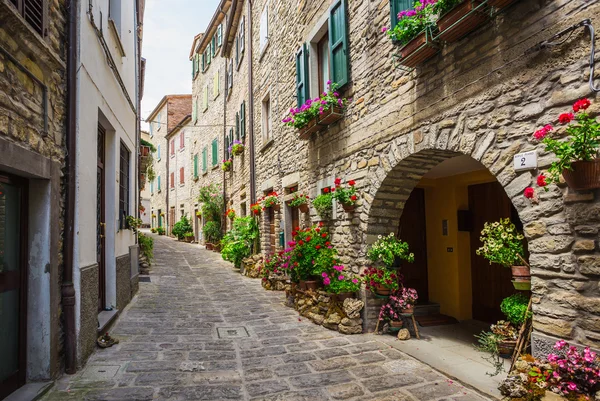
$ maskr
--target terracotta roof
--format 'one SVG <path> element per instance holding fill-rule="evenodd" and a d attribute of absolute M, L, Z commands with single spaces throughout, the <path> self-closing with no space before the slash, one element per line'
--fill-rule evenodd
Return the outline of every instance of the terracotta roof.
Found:
<path fill-rule="evenodd" d="M 188 114 L 180 121 L 169 131 L 165 137 L 168 138 L 177 132 L 182 128 L 189 122 L 191 121 L 191 114 Z"/>
<path fill-rule="evenodd" d="M 184 96 L 172 96 L 167 99 L 167 134 L 182 121 L 183 118 L 189 114 L 191 114 L 192 108 L 192 95 L 186 95 Z"/>
<path fill-rule="evenodd" d="M 191 106 L 191 94 L 174 94 L 172 95 L 165 95 L 158 104 L 152 111 L 148 116 L 145 121 L 148 122 L 152 121 L 153 118 L 164 105 L 167 101 L 168 99 L 179 98 L 186 98 L 186 97 L 190 99 L 190 108 Z"/>

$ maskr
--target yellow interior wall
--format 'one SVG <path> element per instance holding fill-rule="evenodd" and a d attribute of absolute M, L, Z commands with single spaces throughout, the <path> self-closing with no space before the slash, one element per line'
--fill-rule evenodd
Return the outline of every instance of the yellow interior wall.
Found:
<path fill-rule="evenodd" d="M 457 210 L 468 210 L 468 185 L 495 181 L 494 175 L 485 170 L 436 179 L 422 179 L 418 185 L 425 190 L 425 198 L 428 277 L 429 298 L 431 302 L 440 303 L 440 313 L 454 317 L 460 320 L 467 320 L 472 318 L 471 263 L 470 258 L 470 232 L 458 232 L 457 219 Z M 448 235 L 444 236 L 442 232 L 442 220 L 448 220 Z M 446 251 L 449 247 L 453 248 L 453 252 Z"/>

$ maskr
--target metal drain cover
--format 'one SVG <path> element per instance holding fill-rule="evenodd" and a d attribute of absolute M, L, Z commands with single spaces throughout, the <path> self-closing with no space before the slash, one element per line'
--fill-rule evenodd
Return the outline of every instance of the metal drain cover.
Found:
<path fill-rule="evenodd" d="M 244 327 L 220 327 L 218 328 L 217 329 L 218 337 L 221 338 L 241 338 L 248 337 L 250 336 L 246 328 Z"/>
<path fill-rule="evenodd" d="M 139 282 L 151 282 L 151 278 L 149 277 L 139 277 Z"/>
<path fill-rule="evenodd" d="M 97 380 L 110 379 L 116 375 L 121 365 L 92 365 L 88 366 L 82 374 L 82 379 L 87 380 Z"/>

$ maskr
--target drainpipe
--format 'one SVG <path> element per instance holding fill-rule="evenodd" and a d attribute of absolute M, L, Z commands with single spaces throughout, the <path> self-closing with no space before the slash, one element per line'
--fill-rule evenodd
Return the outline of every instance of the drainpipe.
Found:
<path fill-rule="evenodd" d="M 255 164 L 254 132 L 254 108 L 253 85 L 253 76 L 252 63 L 253 59 L 252 34 L 252 5 L 253 1 L 249 0 L 247 13 L 248 25 L 248 79 L 249 101 L 249 141 L 250 163 L 250 194 L 251 204 L 256 203 L 256 187 Z"/>
<path fill-rule="evenodd" d="M 67 172 L 66 183 L 65 228 L 64 263 L 63 280 L 61 290 L 64 317 L 65 347 L 65 370 L 67 374 L 74 374 L 76 370 L 76 345 L 75 322 L 75 292 L 73 280 L 74 258 L 74 231 L 76 188 L 76 161 L 77 139 L 76 133 L 77 111 L 77 78 L 76 74 L 77 68 L 77 51 L 78 47 L 77 36 L 77 22 L 78 0 L 70 0 L 68 4 L 68 37 L 67 60 L 67 126 L 66 137 L 67 147 L 66 168 Z"/>
<path fill-rule="evenodd" d="M 225 95 L 223 101 L 223 151 L 224 157 L 223 155 L 223 160 L 225 160 L 227 155 L 227 149 L 225 149 L 227 134 L 226 114 L 227 106 L 227 98 L 229 94 L 228 79 L 228 62 L 226 58 L 225 63 Z M 223 206 L 225 209 L 226 201 L 226 173 L 227 172 L 223 171 L 223 189 L 222 194 L 224 203 Z M 226 218 L 225 221 L 225 226 L 226 224 Z"/>
<path fill-rule="evenodd" d="M 166 155 L 166 179 L 167 183 L 166 192 L 166 198 L 165 196 L 166 206 L 165 217 L 166 227 L 165 232 L 167 236 L 171 234 L 168 232 L 169 226 L 169 222 L 170 212 L 169 205 L 170 185 L 172 184 L 170 178 L 170 170 L 169 172 L 170 165 L 169 161 L 170 157 L 170 141 L 167 137 L 169 133 L 168 130 L 168 98 L 166 103 L 167 109 L 167 134 L 165 135 L 167 152 Z"/>

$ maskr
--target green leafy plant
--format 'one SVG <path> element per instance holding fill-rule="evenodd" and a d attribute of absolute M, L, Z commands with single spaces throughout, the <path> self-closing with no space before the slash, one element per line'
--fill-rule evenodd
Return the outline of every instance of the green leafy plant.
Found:
<path fill-rule="evenodd" d="M 192 232 L 193 234 L 193 228 L 189 219 L 184 214 L 177 223 L 175 223 L 172 230 L 172 234 L 174 235 L 180 240 L 184 239 L 186 233 Z"/>
<path fill-rule="evenodd" d="M 194 237 L 195 234 L 192 232 L 186 232 L 184 235 L 184 237 L 188 238 L 190 237 Z"/>
<path fill-rule="evenodd" d="M 231 170 L 232 164 L 232 159 L 226 159 L 228 160 L 223 160 L 221 167 L 222 170 L 226 172 Z"/>
<path fill-rule="evenodd" d="M 206 242 L 213 243 L 218 243 L 222 237 L 222 234 L 220 226 L 221 225 L 214 221 L 209 221 L 204 225 L 203 230 Z"/>
<path fill-rule="evenodd" d="M 512 266 L 523 261 L 522 256 L 524 252 L 523 243 L 524 236 L 517 232 L 516 228 L 509 218 L 504 218 L 496 222 L 490 223 L 486 222 L 482 231 L 480 239 L 483 243 L 483 246 L 476 250 L 476 254 L 480 255 L 489 260 L 490 264 L 495 263 L 508 267 Z"/>
<path fill-rule="evenodd" d="M 324 218 L 330 215 L 333 205 L 333 198 L 331 193 L 325 193 L 320 195 L 319 195 L 314 199 L 312 203 L 316 210 L 319 215 Z"/>
<path fill-rule="evenodd" d="M 138 233 L 138 240 L 140 251 L 150 264 L 153 260 L 153 248 L 154 242 L 153 238 L 147 236 L 142 233 Z"/>
<path fill-rule="evenodd" d="M 154 233 L 158 232 L 157 231 L 157 229 L 155 228 L 151 228 L 151 232 Z"/>
<path fill-rule="evenodd" d="M 326 292 L 337 294 L 342 293 L 356 293 L 360 288 L 360 280 L 351 273 L 344 270 L 344 266 L 338 265 L 333 267 L 335 269 L 326 276 L 322 274 L 325 287 Z"/>
<path fill-rule="evenodd" d="M 221 241 L 222 249 L 221 253 L 224 260 L 232 262 L 235 267 L 240 267 L 243 259 L 251 255 L 256 240 L 259 236 L 259 232 L 258 225 L 255 219 L 249 216 L 250 217 L 238 218 L 234 219 L 232 230 L 227 233 Z"/>
<path fill-rule="evenodd" d="M 436 0 L 424 0 L 420 1 L 417 1 L 413 9 L 402 11 L 398 14 L 398 21 L 395 27 L 390 28 L 383 26 L 382 32 L 387 32 L 388 36 L 394 41 L 398 41 L 400 45 L 405 45 L 425 30 L 434 26 L 435 20 L 434 4 L 436 3 Z"/>
<path fill-rule="evenodd" d="M 258 202 L 262 204 L 263 208 L 269 208 L 274 206 L 280 204 L 280 201 L 276 192 L 272 192 L 259 199 Z"/>
<path fill-rule="evenodd" d="M 217 184 L 211 184 L 210 185 L 204 186 L 200 188 L 198 200 L 202 203 L 202 213 L 207 220 L 217 222 L 220 230 L 221 218 L 224 207 L 224 203 L 220 188 Z"/>
<path fill-rule="evenodd" d="M 310 199 L 309 196 L 302 193 L 296 192 L 294 195 L 293 199 L 289 202 L 289 206 L 293 207 L 297 207 L 308 203 Z"/>
<path fill-rule="evenodd" d="M 152 153 L 156 152 L 156 149 L 153 144 L 145 140 L 140 138 L 140 144 L 141 146 L 145 146 L 150 148 L 150 152 Z"/>
<path fill-rule="evenodd" d="M 339 177 L 334 180 L 335 186 L 331 188 L 331 192 L 333 197 L 339 202 L 344 205 L 350 206 L 355 204 L 358 199 L 356 193 L 355 182 L 354 180 L 350 180 L 347 187 L 342 186 L 342 181 Z"/>
<path fill-rule="evenodd" d="M 381 261 L 388 267 L 393 267 L 397 257 L 398 258 L 412 263 L 414 260 L 414 254 L 409 252 L 409 244 L 395 237 L 394 233 L 390 233 L 387 237 L 383 237 L 379 234 L 378 239 L 371 247 L 367 253 L 368 258 L 375 263 Z"/>
<path fill-rule="evenodd" d="M 128 215 L 126 218 L 127 228 L 136 233 L 138 232 L 138 228 L 143 224 L 142 220 L 134 217 L 135 216 Z"/>
<path fill-rule="evenodd" d="M 449 11 L 459 4 L 463 2 L 465 0 L 437 0 L 437 1 L 433 6 L 433 12 L 441 16 Z"/>
<path fill-rule="evenodd" d="M 322 272 L 327 270 L 332 266 L 328 266 L 334 259 L 335 255 L 328 250 L 331 245 L 329 235 L 321 224 L 300 230 L 298 227 L 292 232 L 293 240 L 288 242 L 290 249 L 291 276 L 293 281 L 314 279 L 318 279 Z M 324 257 L 319 258 L 323 252 L 328 254 Z"/>
<path fill-rule="evenodd" d="M 161 226 L 156 228 L 156 232 L 160 235 L 164 235 L 166 231 L 165 231 L 164 227 Z"/>
<path fill-rule="evenodd" d="M 337 91 L 338 85 L 328 80 L 328 90 L 315 99 L 310 99 L 306 100 L 305 104 L 298 108 L 294 108 L 290 109 L 290 115 L 282 120 L 283 124 L 299 129 L 305 127 L 312 120 L 334 106 L 342 108 L 346 107 L 349 100 L 345 98 L 341 98 Z"/>
<path fill-rule="evenodd" d="M 502 312 L 506 317 L 509 322 L 516 326 L 520 326 L 524 322 L 532 316 L 531 311 L 527 311 L 529 302 L 529 297 L 522 293 L 517 293 L 508 297 L 503 300 L 500 306 Z"/>

